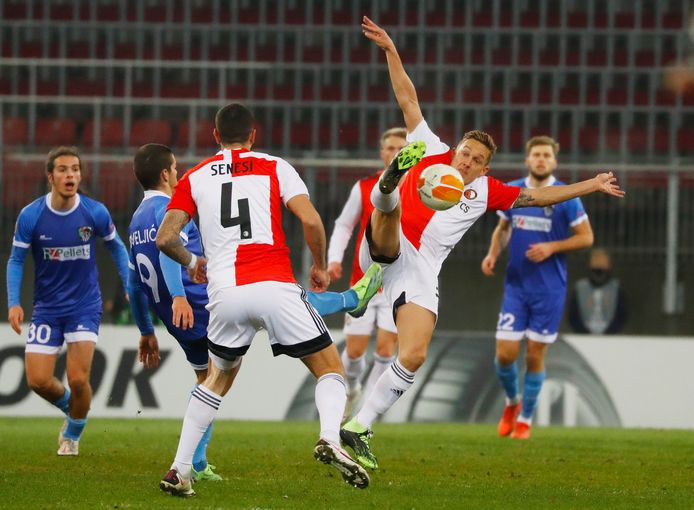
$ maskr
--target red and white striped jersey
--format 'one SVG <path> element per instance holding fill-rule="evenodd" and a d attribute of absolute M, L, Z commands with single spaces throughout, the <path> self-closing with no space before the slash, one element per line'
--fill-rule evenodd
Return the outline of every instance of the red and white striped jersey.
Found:
<path fill-rule="evenodd" d="M 207 258 L 208 294 L 225 287 L 242 285 L 263 281 L 295 282 L 282 224 L 282 206 L 295 196 L 308 193 L 306 186 L 292 166 L 281 158 L 244 149 L 232 150 L 225 149 L 186 172 L 177 184 L 167 210 L 180 209 L 192 216 L 197 212 L 199 216 L 199 226 L 205 254 Z"/>
<path fill-rule="evenodd" d="M 508 186 L 496 179 L 486 176 L 481 176 L 465 186 L 463 196 L 459 204 L 445 211 L 434 211 L 423 204 L 419 197 L 417 183 L 421 172 L 430 165 L 441 163 L 450 165 L 454 152 L 432 132 L 424 119 L 407 137 L 408 142 L 420 140 L 426 143 L 425 155 L 421 162 L 410 170 L 404 178 L 400 189 L 402 208 L 401 226 L 403 234 L 420 254 L 436 274 L 440 272 L 441 265 L 456 244 L 480 216 L 489 210 L 505 210 L 511 207 L 520 193 L 520 187 Z"/>
<path fill-rule="evenodd" d="M 334 229 L 329 242 L 328 253 L 328 262 L 335 262 L 342 263 L 344 252 L 348 244 L 355 226 L 359 223 L 360 227 L 357 237 L 350 281 L 350 285 L 354 285 L 363 275 L 359 262 L 359 251 L 365 229 L 374 208 L 370 199 L 371 191 L 377 182 L 383 170 L 363 178 L 356 182 L 353 187 L 340 215 L 336 220 Z"/>

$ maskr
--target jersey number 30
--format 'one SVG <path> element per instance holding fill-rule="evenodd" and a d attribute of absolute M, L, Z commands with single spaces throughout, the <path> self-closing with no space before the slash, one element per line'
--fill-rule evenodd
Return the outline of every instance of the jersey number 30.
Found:
<path fill-rule="evenodd" d="M 232 204 L 232 182 L 227 182 L 222 184 L 221 191 L 221 209 L 220 213 L 222 227 L 226 228 L 238 225 L 240 228 L 240 239 L 252 239 L 252 230 L 248 199 L 244 198 L 237 200 L 238 215 L 234 217 L 231 216 Z"/>

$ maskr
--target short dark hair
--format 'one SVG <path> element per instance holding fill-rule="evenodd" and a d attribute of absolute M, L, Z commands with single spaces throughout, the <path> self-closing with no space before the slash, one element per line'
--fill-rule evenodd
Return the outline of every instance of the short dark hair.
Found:
<path fill-rule="evenodd" d="M 255 120 L 251 111 L 243 105 L 238 103 L 233 103 L 219 109 L 215 116 L 215 127 L 219 135 L 222 144 L 241 143 L 248 141 L 255 124 Z"/>
<path fill-rule="evenodd" d="M 170 168 L 173 162 L 173 152 L 168 146 L 156 143 L 151 143 L 142 146 L 138 149 L 134 157 L 133 168 L 135 175 L 137 179 L 145 190 L 156 188 L 159 184 L 161 171 Z"/>
<path fill-rule="evenodd" d="M 78 148 L 74 146 L 60 146 L 54 148 L 49 151 L 46 162 L 45 167 L 47 175 L 48 174 L 53 172 L 55 161 L 58 157 L 65 156 L 65 155 L 77 157 L 80 165 L 80 170 L 83 170 L 83 167 L 80 154 Z"/>
<path fill-rule="evenodd" d="M 543 136 L 535 136 L 529 139 L 526 145 L 526 153 L 528 156 L 534 146 L 542 146 L 547 145 L 552 147 L 554 155 L 555 156 L 558 154 L 560 147 L 559 143 L 549 136 L 541 135 Z"/>
<path fill-rule="evenodd" d="M 497 147 L 491 135 L 483 131 L 477 130 L 473 130 L 465 133 L 460 143 L 470 139 L 475 140 L 479 142 L 485 146 L 489 151 L 489 156 L 487 160 L 487 164 L 491 160 L 492 156 L 496 153 Z"/>

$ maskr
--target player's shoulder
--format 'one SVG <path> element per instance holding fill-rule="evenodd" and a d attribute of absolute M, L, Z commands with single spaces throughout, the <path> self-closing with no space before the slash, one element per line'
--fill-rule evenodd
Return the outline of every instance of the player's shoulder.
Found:
<path fill-rule="evenodd" d="M 253 150 L 239 152 L 238 157 L 242 159 L 252 159 L 276 164 L 278 167 L 283 166 L 287 166 L 292 167 L 292 165 L 284 159 L 278 156 L 273 155 L 266 153 Z"/>
<path fill-rule="evenodd" d="M 101 212 L 103 210 L 109 211 L 105 204 L 95 199 L 82 194 L 80 194 L 80 206 L 90 211 L 97 211 Z"/>
<path fill-rule="evenodd" d="M 507 185 L 514 186 L 523 187 L 527 187 L 527 183 L 526 178 L 517 178 L 519 179 L 515 179 L 508 182 Z"/>
<path fill-rule="evenodd" d="M 47 200 L 47 195 L 43 195 L 25 206 L 21 209 L 17 219 L 18 222 L 30 222 L 35 223 L 46 208 Z"/>

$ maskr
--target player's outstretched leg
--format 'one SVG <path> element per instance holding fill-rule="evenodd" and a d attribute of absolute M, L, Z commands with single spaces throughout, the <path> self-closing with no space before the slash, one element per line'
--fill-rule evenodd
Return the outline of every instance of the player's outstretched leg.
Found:
<path fill-rule="evenodd" d="M 421 161 L 426 151 L 426 146 L 424 142 L 420 141 L 415 141 L 402 148 L 384 171 L 379 180 L 378 186 L 381 192 L 385 194 L 390 194 L 396 189 L 400 179 L 407 171 Z"/>
<path fill-rule="evenodd" d="M 160 480 L 160 489 L 175 496 L 185 497 L 194 496 L 195 492 L 192 488 L 191 479 L 182 477 L 176 469 L 170 469 L 168 473 Z"/>
<path fill-rule="evenodd" d="M 194 453 L 191 473 L 193 481 L 220 481 L 224 479 L 219 474 L 215 473 L 216 466 L 208 463 L 206 455 L 207 446 L 211 437 L 214 424 L 213 421 L 203 435 Z"/>
<path fill-rule="evenodd" d="M 315 459 L 321 462 L 332 466 L 339 470 L 345 482 L 357 488 L 364 489 L 368 487 L 369 483 L 369 477 L 366 471 L 356 462 L 341 448 L 337 445 L 321 438 L 317 443 L 314 449 L 314 455 Z"/>
<path fill-rule="evenodd" d="M 376 457 L 371 451 L 369 441 L 373 434 L 370 429 L 360 424 L 355 416 L 340 429 L 340 437 L 343 443 L 351 448 L 358 463 L 367 468 L 374 470 L 378 469 L 378 463 Z"/>
<path fill-rule="evenodd" d="M 354 318 L 362 317 L 370 300 L 375 296 L 382 284 L 383 270 L 381 266 L 377 263 L 373 263 L 364 274 L 364 276 L 353 285 L 350 290 L 356 294 L 358 301 L 357 306 L 348 312 Z"/>
<path fill-rule="evenodd" d="M 527 371 L 525 376 L 524 383 L 521 410 L 510 438 L 517 439 L 529 439 L 532 419 L 536 408 L 538 398 L 545 376 L 544 370 L 540 372 L 533 372 Z"/>

